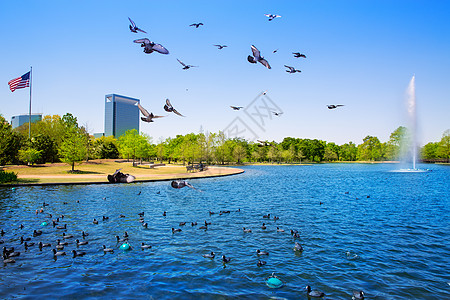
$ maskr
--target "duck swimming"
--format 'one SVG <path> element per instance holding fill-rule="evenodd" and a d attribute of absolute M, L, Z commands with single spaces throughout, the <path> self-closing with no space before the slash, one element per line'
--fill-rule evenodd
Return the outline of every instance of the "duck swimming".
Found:
<path fill-rule="evenodd" d="M 85 255 L 87 253 L 83 251 L 80 251 L 72 250 L 73 256 L 73 258 L 80 256 L 81 257 Z"/>
<path fill-rule="evenodd" d="M 149 249 L 153 247 L 150 245 L 146 245 L 143 241 L 141 244 L 141 249 L 144 249 L 142 250 L 147 249 Z"/>
<path fill-rule="evenodd" d="M 261 255 L 269 255 L 269 253 L 265 251 L 260 251 L 259 249 L 257 250 L 256 251 L 258 256 Z"/>
<path fill-rule="evenodd" d="M 364 298 L 364 292 L 362 291 L 353 291 L 353 294 L 352 299 L 355 300 L 363 300 Z"/>
<path fill-rule="evenodd" d="M 209 258 L 213 259 L 215 256 L 215 254 L 212 250 L 210 254 L 203 254 L 202 256 L 205 258 Z"/>
<path fill-rule="evenodd" d="M 114 249 L 110 248 L 106 248 L 105 244 L 104 246 L 103 244 L 103 249 L 104 253 L 110 252 L 111 253 L 115 252 L 114 251 Z"/>
<path fill-rule="evenodd" d="M 56 249 L 52 249 L 53 255 L 56 256 L 61 256 L 66 255 L 66 252 L 62 251 L 57 251 Z"/>
<path fill-rule="evenodd" d="M 315 290 L 311 290 L 311 288 L 308 284 L 306 287 L 307 293 L 309 297 L 315 297 L 317 298 L 325 296 L 325 293 L 324 293 L 320 291 Z"/>
<path fill-rule="evenodd" d="M 77 238 L 76 240 L 77 246 L 86 245 L 88 244 L 88 241 L 82 241 L 80 242 Z"/>
<path fill-rule="evenodd" d="M 267 262 L 265 261 L 258 260 L 257 265 L 259 267 L 265 265 L 266 265 Z"/>

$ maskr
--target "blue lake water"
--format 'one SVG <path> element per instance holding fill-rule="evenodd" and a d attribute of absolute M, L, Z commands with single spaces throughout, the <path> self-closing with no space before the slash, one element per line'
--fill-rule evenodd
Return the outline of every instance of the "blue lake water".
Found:
<path fill-rule="evenodd" d="M 393 173 L 396 164 L 321 164 L 310 166 L 245 166 L 245 173 L 229 177 L 190 180 L 191 184 L 201 190 L 171 188 L 169 182 L 104 185 L 0 188 L 0 228 L 6 232 L 0 239 L 4 242 L 1 246 L 13 247 L 21 253 L 14 264 L 0 264 L 0 298 L 85 298 L 226 299 L 230 298 L 251 299 L 283 298 L 290 299 L 307 299 L 305 285 L 326 293 L 325 299 L 351 299 L 352 290 L 364 290 L 367 299 L 450 299 L 450 166 L 420 165 L 433 171 L 424 173 Z M 63 233 L 75 235 L 64 249 L 68 255 L 54 259 L 51 249 Z M 269 289 L 264 282 L 273 271 L 285 284 L 281 289 Z M 126 230 L 133 250 L 125 252 L 120 250 L 115 235 L 123 236 Z M 40 225 L 43 221 L 49 221 L 48 212 L 55 218 L 62 214 L 59 225 L 67 224 L 66 230 Z M 257 249 L 268 251 L 269 255 L 260 259 L 266 261 L 266 265 L 258 267 Z M 26 251 L 20 241 L 21 235 L 36 243 Z M 76 247 L 75 239 L 83 240 L 82 231 L 88 232 L 87 245 Z M 86 256 L 73 258 L 71 254 L 73 248 L 87 252 Z M 298 254 L 293 251 L 295 240 L 302 244 L 304 251 Z M 40 241 L 53 245 L 40 251 L 35 245 Z M 145 229 L 139 219 L 139 212 L 145 212 L 144 219 L 149 225 Z M 215 260 L 201 257 L 212 250 L 216 253 Z M 49 204 L 43 213 L 35 214 L 44 201 Z M 300 238 L 293 240 L 290 229 L 299 230 Z M 102 245 L 116 249 L 113 253 L 104 254 Z M 140 250 L 141 242 L 152 245 L 152 249 Z M 198 229 L 206 221 L 212 223 L 207 230 Z M 35 228 L 43 231 L 42 236 L 32 237 Z M 221 260 L 223 254 L 232 260 L 224 265 Z M 252 228 L 252 233 L 244 233 L 242 227 Z M 172 235 L 171 227 L 183 230 Z M 231 210 L 229 214 L 218 214 L 223 210 Z M 262 217 L 270 213 L 270 220 Z M 277 232 L 277 226 L 286 232 Z M 92 224 L 95 217 L 99 224 Z M 102 216 L 110 217 L 103 222 Z M 179 222 L 188 222 L 180 227 Z M 260 228 L 264 222 L 267 228 Z"/>

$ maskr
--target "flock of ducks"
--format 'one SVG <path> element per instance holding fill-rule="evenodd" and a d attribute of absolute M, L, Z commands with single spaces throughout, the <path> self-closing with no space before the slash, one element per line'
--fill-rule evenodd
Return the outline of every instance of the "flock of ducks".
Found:
<path fill-rule="evenodd" d="M 18 227 L 20 237 L 11 230 L 5 233 L 4 228 L 0 230 L 2 249 L 3 262 L 5 266 L 13 264 L 24 255 L 28 255 L 33 251 L 49 251 L 55 261 L 62 256 L 66 256 L 71 254 L 73 259 L 89 255 L 87 251 L 82 248 L 89 244 L 89 233 L 82 231 L 78 234 L 74 235 L 66 232 L 70 229 L 64 221 L 65 216 L 62 214 L 55 218 L 51 213 L 44 212 L 44 208 L 50 205 L 44 202 L 39 210 L 35 213 L 39 221 L 42 229 L 34 229 L 32 233 L 28 236 L 22 232 L 25 226 L 21 223 Z M 104 243 L 98 252 L 102 251 L 105 254 L 111 254 L 118 250 L 127 250 L 132 249 L 130 241 L 132 239 L 126 230 L 122 236 L 115 235 L 116 243 L 116 247 L 107 247 Z M 293 239 L 294 243 L 292 250 L 295 253 L 302 253 L 304 250 L 302 246 L 296 239 L 300 238 L 300 234 L 297 230 L 291 229 L 290 233 Z M 266 266 L 267 262 L 261 258 L 269 256 L 269 252 L 265 250 L 257 249 L 256 254 L 257 259 L 256 266 L 261 267 Z M 266 224 L 271 221 L 275 222 L 280 219 L 277 215 L 272 217 L 270 213 L 262 216 L 262 221 L 261 230 L 270 230 Z M 213 225 L 212 221 L 208 222 L 205 220 L 202 226 L 198 226 L 198 222 L 190 222 L 192 228 L 196 227 L 200 230 L 207 230 Z M 174 235 L 179 234 L 184 230 L 181 229 L 189 223 L 185 222 L 178 222 L 178 228 L 172 227 L 170 232 Z M 309 297 L 324 297 L 325 293 L 318 291 L 312 291 L 308 285 L 306 289 Z M 145 220 L 145 211 L 138 214 L 138 221 L 143 228 L 148 228 L 148 224 Z M 224 268 L 234 259 L 228 256 L 223 253 L 220 260 Z M 133 241 L 133 243 L 140 244 L 139 248 L 143 251 L 152 249 L 152 245 L 146 243 L 142 241 L 139 242 Z M 215 252 L 211 251 L 201 255 L 206 259 L 214 260 L 217 257 Z M 222 210 L 218 212 L 209 211 L 209 216 L 230 214 L 231 210 Z M 353 299 L 364 299 L 364 293 L 356 290 L 353 294 Z M 241 231 L 245 234 L 251 234 L 253 229 L 243 227 Z M 99 220 L 93 218 L 91 226 L 99 226 Z M 110 218 L 107 216 L 101 216 L 102 222 L 107 222 Z M 276 232 L 285 232 L 285 230 L 277 226 Z M 167 217 L 167 211 L 163 211 L 162 217 Z M 125 215 L 121 214 L 117 218 L 125 218 Z M 12 246 L 6 244 L 13 243 L 19 243 Z M 238 213 L 242 211 L 239 209 L 234 212 Z M 23 252 L 17 250 L 23 248 Z M 78 199 L 76 203 L 81 203 Z"/>

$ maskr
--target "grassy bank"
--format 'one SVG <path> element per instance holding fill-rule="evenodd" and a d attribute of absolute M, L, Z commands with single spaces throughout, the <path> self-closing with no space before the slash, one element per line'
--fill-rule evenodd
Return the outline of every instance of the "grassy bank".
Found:
<path fill-rule="evenodd" d="M 38 184 L 61 183 L 82 183 L 107 182 L 107 175 L 114 173 L 115 170 L 120 169 L 122 173 L 134 175 L 137 181 L 145 181 L 164 180 L 182 178 L 193 178 L 219 176 L 223 176 L 241 173 L 241 169 L 225 167 L 209 167 L 208 170 L 200 172 L 186 172 L 186 167 L 181 165 L 168 165 L 151 168 L 147 165 L 139 166 L 133 166 L 132 162 L 109 160 L 94 160 L 76 165 L 75 172 L 71 172 L 71 167 L 64 163 L 48 164 L 33 166 L 13 165 L 2 168 L 7 171 L 11 171 L 17 173 L 18 181 L 9 184 Z"/>

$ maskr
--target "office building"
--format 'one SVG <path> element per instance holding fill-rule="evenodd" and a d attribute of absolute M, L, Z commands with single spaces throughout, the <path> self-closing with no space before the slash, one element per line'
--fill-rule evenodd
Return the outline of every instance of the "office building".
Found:
<path fill-rule="evenodd" d="M 21 115 L 13 116 L 11 119 L 11 124 L 13 129 L 18 127 L 24 124 L 29 122 L 30 118 L 29 114 L 25 114 Z M 34 113 L 36 114 L 31 114 L 31 122 L 34 123 L 38 122 L 42 120 L 42 114 Z"/>
<path fill-rule="evenodd" d="M 128 97 L 115 94 L 105 95 L 105 118 L 104 135 L 109 136 L 113 135 L 115 138 L 119 138 L 122 135 L 128 130 L 135 129 L 139 132 L 139 109 L 137 105 L 141 100 Z"/>

